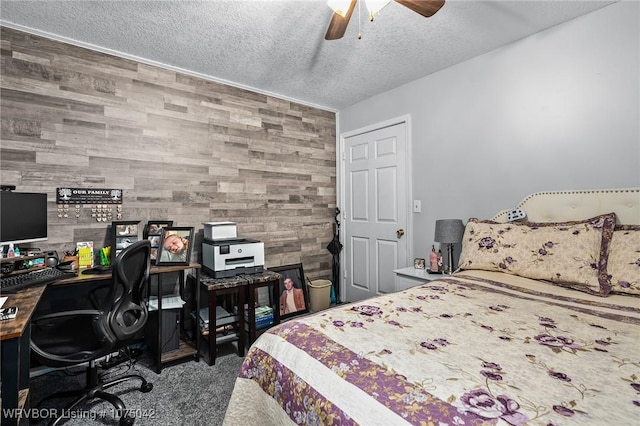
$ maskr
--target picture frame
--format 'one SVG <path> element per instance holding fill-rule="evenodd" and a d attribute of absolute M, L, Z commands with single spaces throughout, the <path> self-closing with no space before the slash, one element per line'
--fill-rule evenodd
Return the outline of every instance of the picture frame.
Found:
<path fill-rule="evenodd" d="M 147 240 L 149 236 L 157 235 L 161 235 L 164 228 L 171 227 L 173 226 L 173 221 L 169 220 L 149 220 L 145 226 L 143 232 L 143 238 Z"/>
<path fill-rule="evenodd" d="M 163 231 L 165 229 L 173 226 L 173 221 L 167 220 L 149 220 L 145 226 L 143 232 L 143 238 L 149 240 L 151 244 L 150 259 L 154 264 L 157 259 L 158 249 L 160 246 L 160 242 Z"/>
<path fill-rule="evenodd" d="M 159 246 L 157 247 L 156 266 L 175 265 L 189 265 L 193 247 L 194 227 L 175 227 L 171 226 L 165 228 L 160 237 Z"/>
<path fill-rule="evenodd" d="M 139 241 L 139 221 L 130 220 L 132 221 L 112 221 L 112 237 L 113 245 L 110 251 L 111 258 L 110 261 L 112 265 L 116 258 L 122 250 L 136 242 Z"/>
<path fill-rule="evenodd" d="M 275 267 L 270 267 L 269 270 L 281 274 L 279 286 L 278 309 L 280 309 L 280 320 L 308 313 L 309 311 L 309 299 L 307 289 L 305 283 L 305 278 L 302 263 Z M 288 290 L 285 281 L 292 280 L 291 298 L 289 300 L 289 306 L 295 305 L 295 311 L 287 306 L 287 299 L 286 295 Z"/>

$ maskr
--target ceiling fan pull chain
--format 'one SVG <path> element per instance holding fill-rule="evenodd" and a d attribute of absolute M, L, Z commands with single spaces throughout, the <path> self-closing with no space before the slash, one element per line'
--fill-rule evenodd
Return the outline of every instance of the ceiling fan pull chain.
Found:
<path fill-rule="evenodd" d="M 359 40 L 362 38 L 361 29 L 361 2 L 358 2 L 358 38 Z"/>

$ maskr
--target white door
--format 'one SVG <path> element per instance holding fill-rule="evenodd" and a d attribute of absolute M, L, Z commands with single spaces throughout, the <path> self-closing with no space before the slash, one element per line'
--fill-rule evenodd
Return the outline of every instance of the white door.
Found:
<path fill-rule="evenodd" d="M 342 301 L 351 302 L 395 291 L 395 276 L 393 270 L 407 265 L 408 245 L 408 194 L 406 168 L 407 122 L 402 122 L 344 138 L 344 196 L 343 215 L 345 238 L 345 292 Z"/>

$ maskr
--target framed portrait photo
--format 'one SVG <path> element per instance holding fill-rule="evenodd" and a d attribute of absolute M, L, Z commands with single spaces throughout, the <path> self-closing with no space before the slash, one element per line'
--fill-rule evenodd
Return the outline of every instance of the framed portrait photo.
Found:
<path fill-rule="evenodd" d="M 167 265 L 189 265 L 192 251 L 194 232 L 193 227 L 171 227 L 163 228 L 157 249 L 156 260 L 156 265 L 160 266 Z"/>
<path fill-rule="evenodd" d="M 305 284 L 305 278 L 302 264 L 295 264 L 284 266 L 272 267 L 268 269 L 281 275 L 279 286 L 279 297 L 278 304 L 280 311 L 280 318 L 284 319 L 309 312 L 309 307 L 308 296 Z"/>

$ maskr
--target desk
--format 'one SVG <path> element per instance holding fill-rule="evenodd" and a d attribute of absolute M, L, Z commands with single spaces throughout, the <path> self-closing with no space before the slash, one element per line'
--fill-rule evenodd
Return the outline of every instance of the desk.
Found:
<path fill-rule="evenodd" d="M 224 339 L 218 340 L 215 335 L 216 325 L 217 296 L 231 295 L 233 301 L 227 310 L 237 313 L 238 343 L 238 356 L 244 356 L 247 333 L 249 346 L 253 343 L 259 333 L 256 329 L 255 318 L 255 309 L 248 309 L 247 326 L 245 330 L 244 303 L 248 291 L 248 307 L 256 307 L 256 289 L 267 286 L 271 288 L 270 302 L 274 310 L 274 325 L 279 324 L 280 319 L 279 312 L 278 299 L 280 274 L 266 270 L 261 273 L 240 275 L 226 278 L 214 278 L 203 272 L 201 275 L 200 284 L 208 293 L 209 331 L 209 365 L 215 364 L 217 344 L 229 341 Z"/>
<path fill-rule="evenodd" d="M 181 338 L 178 349 L 164 353 L 160 350 L 155 351 L 154 355 L 156 363 L 156 373 L 161 374 L 162 365 L 192 356 L 197 361 L 199 361 L 200 336 L 198 330 L 197 322 L 193 328 L 192 332 L 195 340 L 195 347 L 186 339 Z M 188 270 L 194 270 L 196 282 L 199 282 L 199 278 L 201 265 L 197 263 L 185 265 L 151 266 L 148 294 L 151 294 L 152 276 L 158 276 L 158 294 L 162 294 L 162 278 L 165 273 L 180 273 L 180 281 L 181 297 L 186 293 L 183 288 L 185 281 L 184 273 Z M 80 271 L 77 276 L 55 282 L 50 284 L 51 288 L 56 288 L 59 286 L 88 283 L 98 281 L 111 281 L 111 274 L 82 274 Z M 157 348 L 162 348 L 162 321 L 159 319 L 156 338 Z M 162 305 L 163 297 L 158 297 L 158 311 L 162 311 Z M 180 323 L 184 325 L 184 309 L 180 309 Z M 196 306 L 199 306 L 199 292 L 196 291 Z"/>
<path fill-rule="evenodd" d="M 12 320 L 0 321 L 0 349 L 1 363 L 0 370 L 2 407 L 2 426 L 9 425 L 14 425 L 28 420 L 10 415 L 21 409 L 28 409 L 28 388 L 30 364 L 30 321 L 37 306 L 40 302 L 47 286 L 42 285 L 25 289 L 15 294 L 10 294 L 5 302 L 5 307 L 18 306 L 18 312 L 16 318 Z M 170 362 L 190 356 L 194 356 L 195 360 L 199 362 L 199 347 L 200 337 L 197 322 L 194 322 L 195 349 L 187 341 L 181 341 L 178 350 L 163 354 L 159 350 L 156 356 L 156 372 L 160 374 L 162 364 Z M 158 287 L 162 288 L 162 274 L 178 271 L 181 275 L 181 285 L 185 285 L 184 270 L 195 270 L 196 283 L 199 281 L 200 264 L 194 263 L 188 265 L 164 266 L 152 266 L 149 275 L 158 276 Z M 111 274 L 98 275 L 87 275 L 79 273 L 76 277 L 61 280 L 48 285 L 48 289 L 62 289 L 65 285 L 106 282 L 111 282 Z M 199 306 L 199 291 L 196 291 L 196 306 Z M 158 342 L 161 337 L 161 321 L 158 330 Z M 158 309 L 162 310 L 162 298 L 159 298 Z"/>
<path fill-rule="evenodd" d="M 22 421 L 29 421 L 25 419 L 21 419 L 16 411 L 20 409 L 27 409 L 28 405 L 30 357 L 30 323 L 32 315 L 45 289 L 45 285 L 26 289 L 16 294 L 9 295 L 3 306 L 18 306 L 17 318 L 10 320 L 0 321 L 1 359 L 0 375 L 1 380 L 2 410 L 1 425 L 15 425 Z"/>

